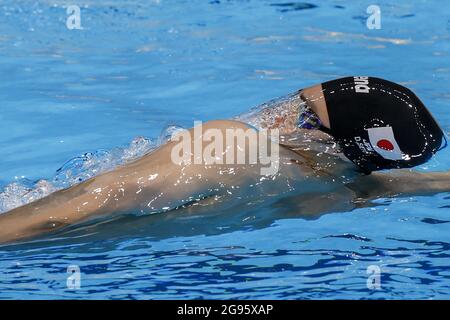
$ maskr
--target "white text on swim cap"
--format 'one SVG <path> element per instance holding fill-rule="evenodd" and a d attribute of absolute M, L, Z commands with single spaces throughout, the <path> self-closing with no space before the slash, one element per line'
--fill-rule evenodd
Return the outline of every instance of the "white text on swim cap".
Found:
<path fill-rule="evenodd" d="M 360 93 L 369 93 L 370 87 L 369 89 L 368 83 L 369 85 L 369 81 L 367 76 L 357 76 L 359 77 L 354 77 L 355 87 L 355 92 Z"/>

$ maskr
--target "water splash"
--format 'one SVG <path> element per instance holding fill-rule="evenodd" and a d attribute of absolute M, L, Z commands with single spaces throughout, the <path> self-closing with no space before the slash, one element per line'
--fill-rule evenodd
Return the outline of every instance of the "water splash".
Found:
<path fill-rule="evenodd" d="M 67 188 L 87 180 L 98 175 L 112 170 L 118 166 L 132 161 L 152 151 L 169 140 L 174 133 L 182 129 L 180 126 L 171 125 L 163 129 L 158 139 L 153 139 L 140 136 L 133 139 L 128 146 L 115 148 L 110 150 L 98 150 L 94 152 L 89 152 L 77 157 L 71 159 L 58 169 L 53 177 L 47 180 L 43 179 L 36 181 L 31 181 L 27 179 L 19 179 L 5 186 L 0 194 L 0 214 L 42 198 L 56 191 Z"/>
<path fill-rule="evenodd" d="M 26 204 L 46 196 L 58 190 L 53 184 L 47 180 L 40 180 L 34 183 L 26 179 L 21 179 L 6 186 L 0 194 L 0 213 L 8 211 L 15 208 Z"/>

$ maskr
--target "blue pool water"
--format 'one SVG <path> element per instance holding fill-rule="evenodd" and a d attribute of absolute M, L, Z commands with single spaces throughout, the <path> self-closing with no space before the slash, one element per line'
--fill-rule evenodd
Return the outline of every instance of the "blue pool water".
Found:
<path fill-rule="evenodd" d="M 75 0 L 70 3 L 81 6 L 81 30 L 66 29 L 66 1 L 55 0 L 29 1 L 1 0 L 0 5 L 0 181 L 3 208 L 26 202 L 25 191 L 50 192 L 59 167 L 74 170 L 78 163 L 92 162 L 91 166 L 58 183 L 69 184 L 80 175 L 95 173 L 104 163 L 107 168 L 156 146 L 165 127 L 172 125 L 191 126 L 193 121 L 229 118 L 271 98 L 336 77 L 356 74 L 382 77 L 411 87 L 429 107 L 447 133 L 450 128 L 450 19 L 450 6 L 440 1 L 377 1 L 382 13 L 381 30 L 366 29 L 367 8 L 374 1 L 312 1 L 307 3 L 272 0 L 182 0 L 116 1 Z M 373 207 L 325 215 L 315 220 L 300 219 L 287 209 L 268 204 L 227 208 L 196 219 L 130 217 L 73 231 L 36 242 L 0 247 L 0 299 L 39 299 L 179 299 L 184 298 L 253 299 L 370 299 L 391 298 L 448 299 L 450 290 L 450 194 L 445 192 L 434 196 L 378 200 Z M 420 170 L 449 170 L 450 152 L 448 147 Z M 77 291 L 67 287 L 67 267 L 76 264 L 81 270 L 81 286 Z M 373 290 L 367 287 L 369 265 L 381 269 L 381 290 Z M 72 161 L 66 162 L 87 152 L 95 153 Z"/>

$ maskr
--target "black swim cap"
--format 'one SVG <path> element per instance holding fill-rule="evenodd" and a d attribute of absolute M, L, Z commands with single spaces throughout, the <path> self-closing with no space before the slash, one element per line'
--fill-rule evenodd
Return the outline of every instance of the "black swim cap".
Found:
<path fill-rule="evenodd" d="M 439 126 L 424 105 L 412 91 L 398 84 L 378 78 L 362 77 L 348 77 L 326 82 L 322 84 L 323 93 L 327 106 L 330 122 L 330 133 L 339 143 L 346 157 L 356 164 L 366 173 L 377 170 L 397 168 L 410 168 L 425 163 L 439 150 L 445 137 Z"/>

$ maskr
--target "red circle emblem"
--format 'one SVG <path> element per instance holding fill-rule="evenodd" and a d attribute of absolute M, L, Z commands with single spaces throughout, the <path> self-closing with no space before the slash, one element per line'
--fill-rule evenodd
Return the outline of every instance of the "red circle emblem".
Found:
<path fill-rule="evenodd" d="M 393 151 L 394 150 L 394 146 L 389 140 L 383 139 L 377 142 L 377 146 L 381 149 L 389 151 Z"/>

